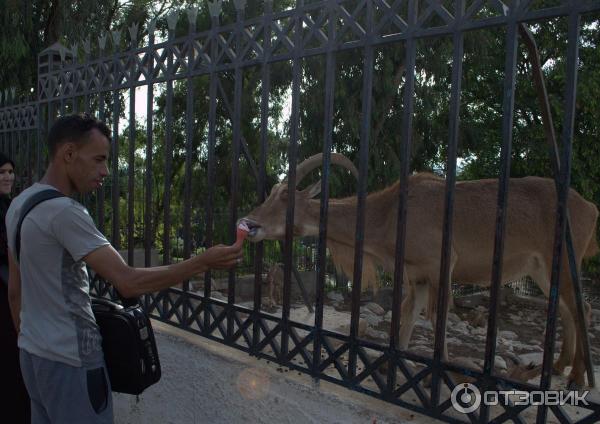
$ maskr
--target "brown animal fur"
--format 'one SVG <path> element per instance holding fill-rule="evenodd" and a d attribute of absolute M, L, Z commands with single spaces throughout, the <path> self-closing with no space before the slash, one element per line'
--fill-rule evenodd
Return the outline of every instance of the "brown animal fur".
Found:
<path fill-rule="evenodd" d="M 443 228 L 445 181 L 430 174 L 418 174 L 410 177 L 408 191 L 406 248 L 404 281 L 409 283 L 402 309 L 400 337 L 401 348 L 407 348 L 415 318 L 421 308 L 426 308 L 433 319 L 437 298 Z M 509 185 L 502 280 L 506 282 L 530 275 L 548 296 L 555 222 L 556 192 L 554 180 L 536 177 L 512 178 Z M 451 279 L 455 281 L 486 286 L 490 284 L 494 243 L 498 181 L 493 179 L 460 182 L 456 183 L 451 254 Z M 365 229 L 362 289 L 375 288 L 376 267 L 380 266 L 389 273 L 394 271 L 399 182 L 385 189 L 367 196 L 365 211 Z M 327 243 L 337 267 L 349 276 L 353 275 L 356 216 L 356 196 L 342 199 L 330 199 L 328 220 Z M 563 349 L 554 369 L 561 372 L 566 365 L 573 364 L 570 379 L 582 386 L 584 369 L 579 330 L 574 323 L 576 315 L 572 284 L 567 271 L 568 265 L 564 258 L 560 292 L 560 309 L 564 325 Z M 598 250 L 595 233 L 598 211 L 595 205 L 585 200 L 575 190 L 570 190 L 568 202 L 576 258 L 579 268 L 583 258 L 595 254 Z M 265 202 L 245 217 L 255 230 L 249 240 L 282 239 L 285 233 L 285 220 L 287 204 L 287 185 L 276 185 Z M 296 191 L 294 233 L 300 236 L 313 236 L 318 234 L 320 201 L 311 199 L 318 193 L 318 187 L 313 186 L 303 191 Z"/>

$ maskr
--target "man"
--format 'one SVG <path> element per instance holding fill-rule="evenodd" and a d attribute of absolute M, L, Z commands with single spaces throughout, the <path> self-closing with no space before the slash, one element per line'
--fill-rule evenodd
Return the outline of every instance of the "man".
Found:
<path fill-rule="evenodd" d="M 95 226 L 88 212 L 82 205 L 68 197 L 55 198 L 39 204 L 27 216 L 22 225 L 20 259 L 19 264 L 14 254 L 16 229 L 23 204 L 31 195 L 42 190 L 55 189 L 70 197 L 74 192 L 87 193 L 97 189 L 108 174 L 107 162 L 110 149 L 110 133 L 105 124 L 88 115 L 71 115 L 59 118 L 50 131 L 48 141 L 50 163 L 44 177 L 13 200 L 6 217 L 9 249 L 9 294 L 12 316 L 19 335 L 20 358 L 22 371 L 31 400 L 32 423 L 109 423 L 113 421 L 112 398 L 101 347 L 101 337 L 92 312 L 86 264 L 114 286 L 123 297 L 128 298 L 164 289 L 211 269 L 227 269 L 239 262 L 242 256 L 241 246 L 215 246 L 192 258 L 173 265 L 149 268 L 133 268 L 128 266 Z"/>

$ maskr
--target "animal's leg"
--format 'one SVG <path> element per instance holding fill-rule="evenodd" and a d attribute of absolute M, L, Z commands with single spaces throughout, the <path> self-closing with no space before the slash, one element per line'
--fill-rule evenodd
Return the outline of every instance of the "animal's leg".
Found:
<path fill-rule="evenodd" d="M 576 336 L 573 318 L 567 305 L 562 297 L 559 300 L 559 311 L 561 316 L 563 329 L 562 334 L 563 339 L 559 357 L 553 365 L 553 372 L 558 375 L 563 375 L 566 366 L 571 364 L 575 355 L 575 350 Z M 550 274 L 546 271 L 546 267 L 541 266 L 537 270 L 530 275 L 542 290 L 547 298 L 549 297 L 550 287 Z M 564 284 L 563 280 L 560 285 Z"/>
<path fill-rule="evenodd" d="M 575 353 L 572 363 L 572 368 L 567 380 L 569 386 L 583 387 L 585 384 L 585 377 L 584 375 L 586 370 L 584 358 L 583 337 L 585 336 L 580 330 L 579 325 L 576 325 L 577 310 L 571 277 L 565 260 L 563 263 L 563 271 L 561 272 L 560 293 L 570 313 L 570 318 L 567 325 L 566 319 L 563 319 L 563 328 L 565 333 L 570 332 L 576 334 Z M 585 301 L 584 303 L 584 309 L 586 309 Z"/>
<path fill-rule="evenodd" d="M 408 347 L 416 319 L 421 310 L 426 306 L 428 284 L 421 282 L 412 283 L 405 277 L 404 282 L 407 283 L 408 292 L 406 298 L 402 303 L 401 312 L 401 323 L 399 335 L 399 348 L 405 351 Z"/>
<path fill-rule="evenodd" d="M 443 338 L 444 342 L 443 345 L 442 360 L 448 361 L 447 334 L 447 317 L 452 301 L 451 284 L 454 266 L 456 265 L 457 259 L 457 255 L 455 249 L 452 247 L 450 259 L 449 280 L 446 297 L 447 301 L 443 306 L 445 309 L 445 313 L 446 319 L 443 323 Z M 429 304 L 428 311 L 429 318 L 432 324 L 432 328 L 434 332 L 436 331 L 437 319 L 438 300 L 440 292 L 440 284 L 435 285 L 430 284 L 428 306 Z M 434 274 L 431 274 L 430 281 L 438 281 L 439 274 L 438 271 L 440 267 L 439 263 L 432 267 Z"/>
<path fill-rule="evenodd" d="M 439 293 L 438 288 L 431 285 L 431 287 L 428 291 L 429 297 L 428 302 L 430 306 L 429 311 L 429 318 L 432 325 L 432 328 L 435 334 L 437 322 L 437 304 Z M 447 318 L 443 329 L 444 336 L 444 340 L 442 356 L 442 360 L 448 361 L 448 356 L 447 339 L 446 335 L 447 331 Z M 448 301 L 445 306 L 446 306 L 446 318 L 450 308 L 451 290 L 449 289 L 448 298 L 447 296 Z"/>

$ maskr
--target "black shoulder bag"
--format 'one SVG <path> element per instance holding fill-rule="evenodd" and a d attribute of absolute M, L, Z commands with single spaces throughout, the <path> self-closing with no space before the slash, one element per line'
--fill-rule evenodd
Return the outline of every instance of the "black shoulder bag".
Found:
<path fill-rule="evenodd" d="M 149 386 L 159 381 L 161 374 L 161 369 L 154 335 L 150 320 L 139 304 L 138 299 L 129 299 L 121 298 L 123 306 L 108 299 L 92 297 L 92 309 L 102 337 L 102 346 L 105 360 L 111 384 L 113 391 L 135 395 L 139 395 Z M 45 190 L 35 194 L 25 201 L 18 223 L 15 244 L 17 261 L 20 255 L 21 229 L 24 218 L 35 206 L 44 201 L 65 196 L 57 190 Z"/>

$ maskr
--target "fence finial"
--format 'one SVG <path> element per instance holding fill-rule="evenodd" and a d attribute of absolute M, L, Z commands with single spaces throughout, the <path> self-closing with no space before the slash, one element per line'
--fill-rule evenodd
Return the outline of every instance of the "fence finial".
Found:
<path fill-rule="evenodd" d="M 175 31 L 176 27 L 179 17 L 179 12 L 177 11 L 173 11 L 172 13 L 167 16 L 167 21 L 168 27 L 171 31 Z"/>
<path fill-rule="evenodd" d="M 107 33 L 102 33 L 98 38 L 98 42 L 99 48 L 101 52 L 105 50 L 108 37 Z"/>
<path fill-rule="evenodd" d="M 85 53 L 86 55 L 90 55 L 91 51 L 91 44 L 90 39 L 89 37 L 85 39 L 82 45 Z"/>
<path fill-rule="evenodd" d="M 194 28 L 195 30 L 198 12 L 198 8 L 196 7 L 190 7 L 186 12 L 187 15 L 190 28 Z"/>
<path fill-rule="evenodd" d="M 79 55 L 78 44 L 79 43 L 73 43 L 71 46 L 71 52 L 73 56 L 73 62 L 76 62 Z"/>
<path fill-rule="evenodd" d="M 121 36 L 121 30 L 113 30 L 115 31 L 111 31 L 113 44 L 114 50 L 117 51 L 119 47 Z"/>
<path fill-rule="evenodd" d="M 222 10 L 222 0 L 214 0 L 214 3 L 209 0 L 207 0 L 210 15 L 214 18 L 219 16 Z"/>
<path fill-rule="evenodd" d="M 139 25 L 137 22 L 135 22 L 131 24 L 131 25 L 128 29 L 130 37 L 132 47 L 136 45 L 137 42 Z"/>
<path fill-rule="evenodd" d="M 59 48 L 59 53 L 61 60 L 61 62 L 65 62 L 66 55 L 66 51 L 67 51 L 66 47 L 65 47 L 61 45 L 62 48 Z"/>
<path fill-rule="evenodd" d="M 147 27 L 148 35 L 151 36 L 152 36 L 156 28 L 156 19 L 153 19 L 148 22 Z"/>
<path fill-rule="evenodd" d="M 244 9 L 245 9 L 247 3 L 246 0 L 233 0 L 236 10 L 240 11 Z"/>

